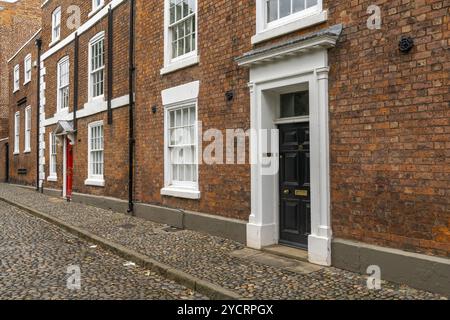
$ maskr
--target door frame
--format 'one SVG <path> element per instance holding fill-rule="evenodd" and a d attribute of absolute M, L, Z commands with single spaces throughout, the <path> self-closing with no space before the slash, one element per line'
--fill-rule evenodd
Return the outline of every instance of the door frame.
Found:
<path fill-rule="evenodd" d="M 258 133 L 265 129 L 276 130 L 280 121 L 276 111 L 277 99 L 281 91 L 306 84 L 310 93 L 310 109 L 311 177 L 311 234 L 308 239 L 308 254 L 310 262 L 322 265 L 331 265 L 331 241 L 332 237 L 331 226 L 330 201 L 329 147 L 328 84 L 328 53 L 326 49 L 321 49 L 307 54 L 258 65 L 250 67 L 250 74 L 251 128 Z M 271 151 L 264 150 L 262 139 L 251 137 L 250 142 L 252 156 L 251 179 L 251 213 L 247 227 L 247 245 L 252 248 L 260 249 L 278 243 L 279 239 L 279 182 L 278 173 L 270 175 L 264 173 L 264 167 L 270 162 L 274 167 L 278 166 L 278 144 L 272 146 Z M 285 121 L 298 121 L 303 119 L 289 119 Z"/>

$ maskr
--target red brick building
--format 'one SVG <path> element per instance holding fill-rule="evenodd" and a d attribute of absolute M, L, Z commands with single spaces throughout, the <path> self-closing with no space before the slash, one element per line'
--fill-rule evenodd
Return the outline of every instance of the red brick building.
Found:
<path fill-rule="evenodd" d="M 15 2 L 7 1 L 0 1 L 0 96 L 0 181 L 4 181 L 7 177 L 6 173 L 7 169 L 8 147 L 9 149 L 8 139 L 9 129 L 8 125 L 9 121 L 9 100 L 10 96 L 8 59 L 39 29 L 41 24 L 39 6 L 40 8 L 40 0 L 20 0 Z"/>
<path fill-rule="evenodd" d="M 304 249 L 311 263 L 336 266 L 364 273 L 369 265 L 381 266 L 384 279 L 408 283 L 416 287 L 448 292 L 450 245 L 450 140 L 449 86 L 450 2 L 441 0 L 377 1 L 376 7 L 369 1 L 288 0 L 216 1 L 188 0 L 143 1 L 75 1 L 80 13 L 79 25 L 74 28 L 74 9 L 68 1 L 48 0 L 43 5 L 41 85 L 40 181 L 44 190 L 55 190 L 66 197 L 120 210 L 178 227 L 200 230 L 235 239 L 257 249 L 280 244 Z M 135 104 L 128 103 L 134 94 Z"/>

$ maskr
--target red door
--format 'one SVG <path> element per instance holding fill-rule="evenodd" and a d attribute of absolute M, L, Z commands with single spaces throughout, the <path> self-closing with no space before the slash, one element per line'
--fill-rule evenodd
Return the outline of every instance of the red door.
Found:
<path fill-rule="evenodd" d="M 66 152 L 66 157 L 67 161 L 66 166 L 67 170 L 66 171 L 66 196 L 68 200 L 70 200 L 72 196 L 73 176 L 73 146 L 68 138 L 66 138 L 66 147 L 67 145 Z"/>

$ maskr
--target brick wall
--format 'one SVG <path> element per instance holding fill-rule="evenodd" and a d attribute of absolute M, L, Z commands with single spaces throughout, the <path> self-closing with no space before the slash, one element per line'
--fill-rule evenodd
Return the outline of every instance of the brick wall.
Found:
<path fill-rule="evenodd" d="M 9 95 L 10 93 L 8 80 L 10 75 L 6 70 L 8 70 L 7 61 L 39 28 L 41 23 L 40 6 L 40 0 L 20 0 L 15 3 L 11 3 L 0 1 L 0 91 L 0 139 L 8 136 L 8 123 Z"/>
<path fill-rule="evenodd" d="M 73 191 L 97 195 L 102 195 L 125 199 L 127 198 L 128 156 L 128 105 L 113 110 L 113 125 L 108 125 L 106 112 L 79 119 L 77 123 L 78 130 L 73 151 L 74 157 L 74 170 Z M 109 96 L 106 85 L 108 57 L 107 51 L 108 43 L 108 25 L 107 16 L 79 37 L 79 70 L 74 69 L 74 42 L 72 42 L 48 58 L 44 61 L 46 71 L 45 80 L 46 86 L 45 93 L 46 103 L 45 107 L 46 119 L 52 118 L 57 110 L 57 62 L 64 57 L 69 56 L 70 66 L 70 85 L 69 112 L 73 112 L 73 103 L 74 85 L 73 76 L 75 71 L 78 73 L 78 111 L 83 110 L 88 102 L 88 51 L 90 39 L 100 32 L 105 31 L 105 75 L 104 79 L 105 99 Z M 128 1 L 114 9 L 113 38 L 113 90 L 111 95 L 112 99 L 123 97 L 128 94 L 128 58 L 129 10 Z M 88 124 L 103 119 L 104 129 L 104 169 L 105 187 L 94 187 L 85 185 L 85 181 L 88 177 Z M 57 6 L 62 6 L 62 21 L 61 40 L 74 31 L 67 28 L 65 22 L 68 17 L 66 10 L 70 4 L 78 4 L 81 10 L 82 23 L 86 21 L 91 10 L 92 2 L 82 1 L 54 1 L 49 3 L 42 9 L 45 22 Z M 62 189 L 63 185 L 63 144 L 58 144 L 57 149 L 57 165 L 58 181 L 45 181 L 44 186 L 49 188 Z M 49 134 L 55 129 L 56 125 L 46 127 L 45 142 L 46 178 L 49 174 Z M 44 23 L 43 28 L 43 48 L 51 42 L 51 25 Z"/>
<path fill-rule="evenodd" d="M 448 161 L 450 152 L 449 91 L 449 1 L 430 0 L 376 1 L 382 10 L 382 30 L 368 30 L 366 23 L 369 16 L 365 11 L 374 1 L 324 1 L 324 8 L 328 10 L 329 20 L 325 23 L 257 45 L 263 46 L 339 23 L 344 25 L 343 34 L 336 48 L 330 51 L 330 105 L 332 210 L 334 236 L 434 255 L 448 256 L 450 249 L 450 166 Z M 255 1 L 199 1 L 199 65 L 161 76 L 159 71 L 163 66 L 163 5 L 138 0 L 137 35 L 137 140 L 136 148 L 137 174 L 136 197 L 140 201 L 243 219 L 247 219 L 250 213 L 250 172 L 248 166 L 200 166 L 199 175 L 202 197 L 200 201 L 182 200 L 160 196 L 160 189 L 164 186 L 163 113 L 161 90 L 200 79 L 199 118 L 205 128 L 249 128 L 249 97 L 247 85 L 248 71 L 236 68 L 234 58 L 252 49 L 250 39 L 255 33 Z M 403 34 L 415 38 L 416 46 L 410 54 L 401 54 L 398 49 L 398 41 Z M 235 90 L 237 96 L 232 103 L 225 103 L 224 92 L 231 89 Z M 149 112 L 152 105 L 159 106 L 156 115 Z"/>
<path fill-rule="evenodd" d="M 36 165 L 37 147 L 36 143 L 37 125 L 36 126 L 38 109 L 37 106 L 37 68 L 33 67 L 34 63 L 37 59 L 37 48 L 34 40 L 40 35 L 37 35 L 8 63 L 8 69 L 11 75 L 9 79 L 9 87 L 13 89 L 13 78 L 12 74 L 15 66 L 19 64 L 20 77 L 19 86 L 19 90 L 15 92 L 10 91 L 9 124 L 9 161 L 9 172 L 10 182 L 19 184 L 36 185 Z M 31 152 L 25 152 L 25 109 L 31 105 Z M 16 111 L 20 113 L 20 122 L 19 153 L 14 155 L 15 131 L 14 123 Z M 24 58 L 31 53 L 32 68 L 31 81 L 24 85 Z M 19 170 L 25 169 L 27 173 L 19 173 Z"/>

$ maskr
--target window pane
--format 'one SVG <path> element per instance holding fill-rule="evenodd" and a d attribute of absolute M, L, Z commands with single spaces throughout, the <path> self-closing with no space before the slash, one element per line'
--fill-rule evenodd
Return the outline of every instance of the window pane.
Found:
<path fill-rule="evenodd" d="M 281 95 L 280 100 L 280 107 L 281 111 L 280 114 L 281 118 L 295 117 L 302 116 L 309 116 L 309 91 L 303 91 L 299 92 Z"/>
<path fill-rule="evenodd" d="M 271 22 L 277 20 L 278 18 L 278 0 L 268 0 L 267 3 L 267 22 Z"/>
<path fill-rule="evenodd" d="M 314 6 L 318 4 L 318 0 L 306 0 L 307 8 L 313 7 Z"/>
<path fill-rule="evenodd" d="M 279 0 L 280 12 L 280 18 L 286 17 L 287 16 L 291 14 L 291 0 Z"/>
<path fill-rule="evenodd" d="M 305 0 L 293 0 L 293 13 L 301 11 L 305 9 Z"/>

